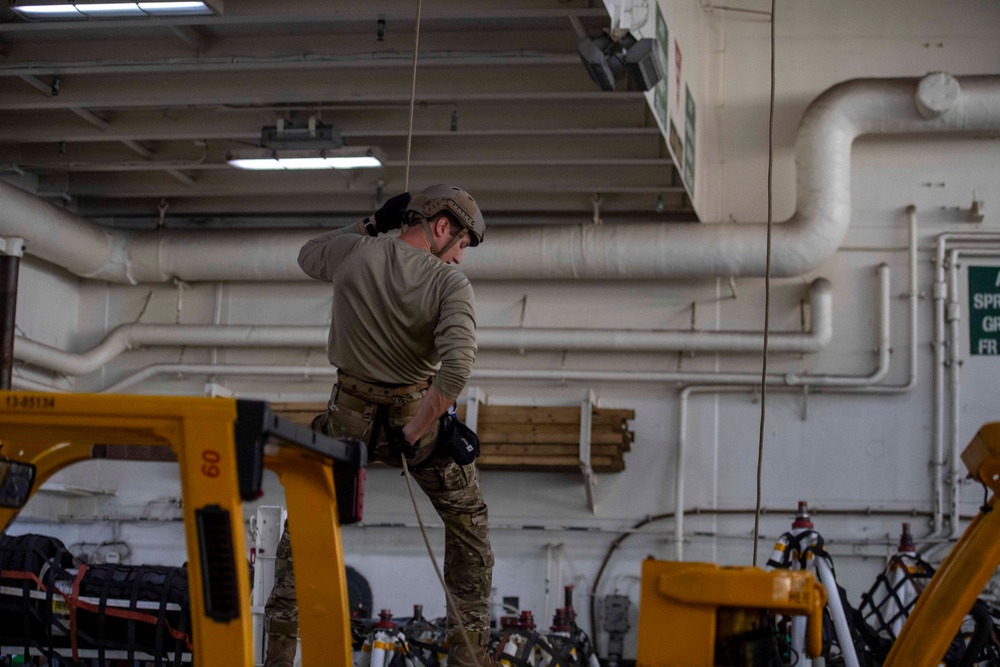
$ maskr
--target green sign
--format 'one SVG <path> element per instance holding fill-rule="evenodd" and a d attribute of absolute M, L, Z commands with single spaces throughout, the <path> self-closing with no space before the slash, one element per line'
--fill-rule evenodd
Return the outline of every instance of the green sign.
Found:
<path fill-rule="evenodd" d="M 969 267 L 968 272 L 970 345 L 970 355 L 979 355 L 1000 356 L 1000 267 Z"/>

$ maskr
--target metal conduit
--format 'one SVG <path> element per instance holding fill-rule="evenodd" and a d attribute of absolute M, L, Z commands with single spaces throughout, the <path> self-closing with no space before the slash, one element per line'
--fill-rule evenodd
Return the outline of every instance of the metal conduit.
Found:
<path fill-rule="evenodd" d="M 96 346 L 83 353 L 69 353 L 22 336 L 14 341 L 14 356 L 23 362 L 68 375 L 84 375 L 103 367 L 123 352 L 138 347 L 161 346 L 238 347 L 291 347 L 326 348 L 329 328 L 322 326 L 211 325 L 174 325 L 128 324 L 116 327 Z M 511 350 L 627 351 L 634 352 L 755 352 L 762 347 L 762 333 L 749 331 L 705 331 L 532 328 L 484 327 L 476 333 L 480 349 Z M 811 316 L 810 331 L 771 333 L 771 349 L 776 352 L 797 353 L 818 352 L 832 339 L 832 289 L 829 281 L 819 277 L 810 284 L 809 297 Z"/>
<path fill-rule="evenodd" d="M 952 76 L 936 73 L 920 79 L 870 79 L 846 81 L 827 90 L 812 103 L 801 120 L 796 144 L 797 208 L 792 218 L 774 229 L 773 276 L 796 276 L 816 268 L 837 250 L 850 224 L 850 156 L 853 139 L 866 134 L 911 134 L 994 131 L 1000 129 L 1000 76 Z M 127 231 L 107 229 L 44 202 L 8 184 L 0 183 L 4 206 L 0 215 L 0 235 L 14 235 L 28 239 L 31 253 L 83 277 L 130 283 L 167 281 L 304 280 L 295 260 L 299 249 L 317 230 L 242 230 L 238 236 L 223 230 L 192 232 Z M 473 279 L 655 279 L 701 276 L 762 276 L 764 269 L 764 236 L 761 223 L 682 225 L 646 223 L 616 225 L 546 226 L 494 229 L 489 241 L 468 256 L 464 270 Z"/>

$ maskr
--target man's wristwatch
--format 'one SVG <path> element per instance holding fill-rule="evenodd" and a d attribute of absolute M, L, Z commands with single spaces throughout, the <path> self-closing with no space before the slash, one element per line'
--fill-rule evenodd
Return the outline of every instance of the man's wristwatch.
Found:
<path fill-rule="evenodd" d="M 362 225 L 369 235 L 373 237 L 377 237 L 379 232 L 376 227 L 375 221 L 371 217 L 367 217 L 362 220 Z"/>

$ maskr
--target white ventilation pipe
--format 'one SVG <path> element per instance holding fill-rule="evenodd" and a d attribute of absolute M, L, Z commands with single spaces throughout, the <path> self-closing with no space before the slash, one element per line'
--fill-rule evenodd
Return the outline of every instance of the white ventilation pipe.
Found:
<path fill-rule="evenodd" d="M 127 324 L 116 327 L 98 345 L 83 353 L 70 353 L 21 336 L 15 337 L 14 356 L 20 361 L 67 375 L 84 375 L 103 367 L 125 351 L 139 347 L 164 346 L 215 347 L 326 348 L 329 328 L 322 326 L 193 325 Z M 480 349 L 659 352 L 757 352 L 763 348 L 763 334 L 759 332 L 733 331 L 619 330 L 608 329 L 529 328 L 486 327 L 476 331 Z M 777 353 L 808 353 L 820 351 L 832 338 L 832 290 L 829 281 L 819 277 L 810 284 L 811 328 L 809 332 L 771 332 L 769 343 L 770 350 Z"/>
<path fill-rule="evenodd" d="M 547 381 L 563 383 L 573 381 L 589 382 L 670 383 L 694 384 L 708 383 L 746 386 L 760 384 L 761 374 L 752 372 L 736 373 L 681 371 L 640 371 L 497 369 L 473 368 L 472 378 L 480 380 Z M 890 268 L 882 263 L 877 268 L 879 287 L 879 315 L 877 321 L 877 361 L 875 369 L 869 374 L 861 376 L 794 374 L 769 374 L 766 379 L 769 385 L 817 388 L 828 387 L 856 387 L 875 392 L 879 387 L 870 386 L 883 381 L 889 370 L 891 352 L 890 345 Z M 303 379 L 336 377 L 336 370 L 332 367 L 294 366 L 224 365 L 179 363 L 150 365 L 101 390 L 100 393 L 120 393 L 139 383 L 160 375 L 200 375 L 212 377 L 234 376 L 303 378 Z"/>
<path fill-rule="evenodd" d="M 825 91 L 808 107 L 800 124 L 796 145 L 797 210 L 790 220 L 774 228 L 772 276 L 797 276 L 816 268 L 837 250 L 847 231 L 851 216 L 850 159 L 853 139 L 865 134 L 914 134 L 1000 130 L 1000 76 L 952 76 L 934 73 L 923 79 L 866 79 L 843 82 Z M 9 185 L 0 182 L 0 234 L 26 238 L 29 253 L 66 268 L 80 276 L 118 282 L 162 282 L 176 278 L 186 281 L 303 280 L 295 260 L 300 246 L 319 230 L 172 231 L 168 232 L 107 229 L 41 201 Z M 683 225 L 679 224 L 642 223 L 615 225 L 549 226 L 540 224 L 527 227 L 490 229 L 487 243 L 468 255 L 463 267 L 472 279 L 655 279 L 701 276 L 760 276 L 764 273 L 766 235 L 761 223 Z"/>
<path fill-rule="evenodd" d="M 549 350 L 594 351 L 662 352 L 668 351 L 725 353 L 746 352 L 760 352 L 763 348 L 763 332 L 640 330 L 533 328 L 485 328 L 476 332 L 480 348 L 502 350 Z M 769 350 L 776 353 L 814 353 L 824 348 L 832 338 L 832 290 L 829 281 L 820 277 L 810 284 L 811 324 L 809 332 L 769 332 Z"/>

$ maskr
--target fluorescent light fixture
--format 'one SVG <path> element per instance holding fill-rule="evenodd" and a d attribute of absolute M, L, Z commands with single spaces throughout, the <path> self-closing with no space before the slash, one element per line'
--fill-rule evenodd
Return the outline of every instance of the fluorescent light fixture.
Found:
<path fill-rule="evenodd" d="M 256 170 L 307 170 L 373 168 L 382 167 L 385 157 L 379 149 L 367 147 L 343 147 L 329 150 L 275 150 L 263 148 L 240 150 L 230 152 L 227 157 L 228 163 L 236 168 Z"/>
<path fill-rule="evenodd" d="M 333 169 L 373 168 L 379 167 L 383 165 L 375 156 L 359 156 L 357 157 L 326 157 L 326 161 Z"/>
<path fill-rule="evenodd" d="M 182 1 L 176 2 L 139 2 L 138 5 L 140 9 L 149 14 L 158 16 L 163 15 L 167 16 L 172 15 L 211 15 L 217 13 L 203 2 L 197 1 L 186 2 Z"/>
<path fill-rule="evenodd" d="M 77 5 L 77 9 L 88 16 L 99 17 L 124 17 L 145 16 L 137 3 L 131 2 L 121 2 L 119 3 L 95 3 L 93 4 L 81 3 Z"/>
<path fill-rule="evenodd" d="M 19 12 L 30 18 L 48 18 L 52 19 L 61 18 L 86 18 L 72 5 L 64 4 L 62 5 L 39 5 L 15 6 L 14 9 Z"/>
<path fill-rule="evenodd" d="M 291 170 L 302 170 L 325 169 L 331 168 L 326 158 L 320 157 L 280 158 L 280 156 L 277 161 L 281 168 Z"/>
<path fill-rule="evenodd" d="M 258 158 L 250 158 L 232 159 L 227 160 L 229 164 L 237 168 L 248 170 L 280 170 L 284 169 L 276 159 Z"/>
<path fill-rule="evenodd" d="M 126 18 L 134 17 L 212 15 L 222 13 L 222 0 L 147 1 L 141 2 L 90 2 L 86 0 L 69 0 L 59 3 L 48 0 L 23 0 L 12 8 L 26 17 L 35 19 Z"/>

